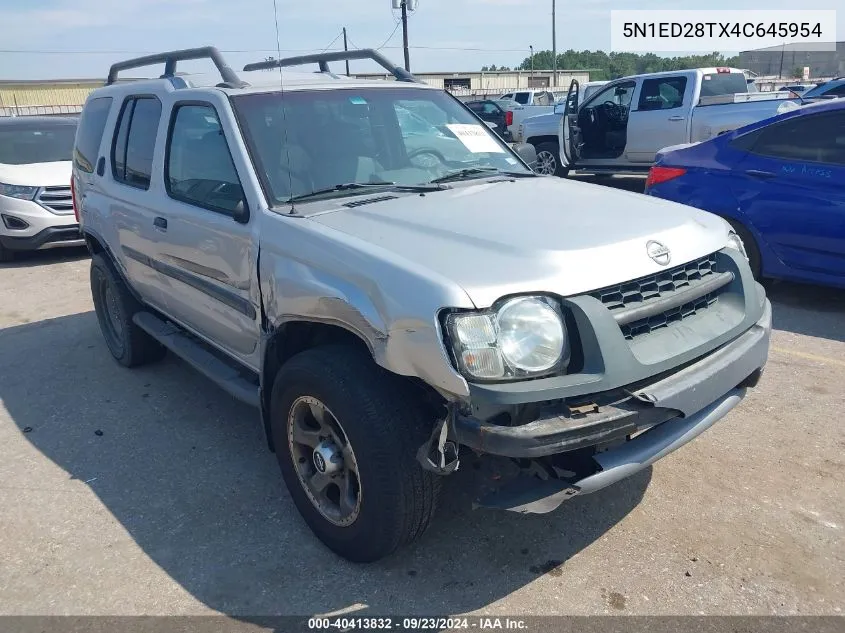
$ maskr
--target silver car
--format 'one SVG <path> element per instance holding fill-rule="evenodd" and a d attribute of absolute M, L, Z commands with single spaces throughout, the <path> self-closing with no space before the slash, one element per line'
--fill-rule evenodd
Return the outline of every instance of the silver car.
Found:
<path fill-rule="evenodd" d="M 239 75 L 211 48 L 166 53 L 114 65 L 107 86 L 90 94 L 77 138 L 74 173 L 82 231 L 92 254 L 91 287 L 97 317 L 109 352 L 127 368 L 155 361 L 170 350 L 233 396 L 256 407 L 294 503 L 318 538 L 340 555 L 355 561 L 376 561 L 420 536 L 433 519 L 442 484 L 471 453 L 508 459 L 515 475 L 477 503 L 518 512 L 548 513 L 569 498 L 599 490 L 648 466 L 702 433 L 734 408 L 760 377 L 768 355 L 772 308 L 752 276 L 741 241 L 721 218 L 691 208 L 631 193 L 536 175 L 528 165 L 536 158 L 530 145 L 513 150 L 454 97 L 424 84 L 373 51 L 324 54 L 251 64 Z M 331 75 L 328 62 L 366 57 L 384 65 L 398 81 L 365 81 Z M 209 85 L 176 73 L 177 61 L 209 56 L 221 73 Z M 118 73 L 152 63 L 165 63 L 164 78 L 116 83 Z M 307 63 L 319 64 L 321 73 L 259 72 Z"/>
<path fill-rule="evenodd" d="M 77 124 L 76 118 L 42 117 L 0 118 L 0 221 L 0 261 L 10 261 L 16 251 L 35 250 L 84 244 L 73 210 L 70 185 L 71 173 L 71 158 Z"/>

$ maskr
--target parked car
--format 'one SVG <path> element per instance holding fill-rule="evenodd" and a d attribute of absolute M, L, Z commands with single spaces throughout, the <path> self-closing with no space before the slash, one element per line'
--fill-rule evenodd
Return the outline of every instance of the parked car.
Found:
<path fill-rule="evenodd" d="M 0 118 L 0 234 L 0 261 L 10 261 L 16 252 L 84 244 L 72 209 L 70 185 L 72 152 L 77 123 L 77 118 L 31 116 Z"/>
<path fill-rule="evenodd" d="M 662 151 L 650 173 L 647 186 L 648 195 L 685 204 L 718 214 L 731 222 L 745 244 L 755 276 L 786 279 L 845 287 L 845 128 L 845 101 L 837 100 L 811 105 L 740 129 L 703 143 Z"/>
<path fill-rule="evenodd" d="M 631 193 L 535 175 L 529 166 L 535 157 L 530 144 L 513 149 L 444 91 L 424 84 L 374 51 L 333 52 L 247 65 L 251 86 L 231 70 L 216 49 L 205 48 L 149 56 L 112 65 L 106 86 L 91 93 L 84 107 L 74 164 L 75 207 L 92 257 L 90 278 L 94 307 L 107 348 L 119 364 L 129 367 L 155 361 L 169 349 L 232 395 L 256 407 L 294 503 L 318 538 L 338 554 L 355 561 L 375 561 L 420 536 L 432 520 L 444 477 L 457 469 L 465 451 L 514 459 L 524 473 L 478 501 L 481 506 L 545 514 L 577 494 L 592 493 L 645 468 L 703 432 L 735 407 L 758 380 L 767 358 L 772 308 L 751 274 L 740 240 L 723 219 L 697 210 Z M 398 110 L 409 105 L 436 130 L 445 125 L 465 148 L 457 160 L 437 155 L 438 134 L 406 146 Z M 388 69 L 398 81 L 368 81 L 331 74 L 328 62 L 367 57 Z M 176 73 L 179 60 L 211 57 L 222 77 L 203 87 Z M 164 78 L 119 83 L 118 74 L 155 63 L 167 64 Z M 323 73 L 258 72 L 308 63 L 320 64 Z M 415 163 L 421 153 L 440 161 Z"/>
<path fill-rule="evenodd" d="M 548 89 L 543 88 L 541 89 L 534 89 L 520 90 L 508 92 L 501 95 L 497 100 L 510 100 L 524 106 L 552 106 L 556 101 L 554 93 Z"/>
<path fill-rule="evenodd" d="M 466 105 L 477 115 L 483 120 L 495 124 L 495 131 L 507 142 L 512 142 L 512 136 L 507 127 L 513 123 L 513 112 L 505 109 L 495 101 L 491 100 L 468 101 Z"/>
<path fill-rule="evenodd" d="M 808 100 L 839 98 L 845 96 L 845 79 L 836 79 L 821 84 L 805 92 L 801 95 L 803 99 Z"/>
<path fill-rule="evenodd" d="M 808 91 L 816 87 L 817 84 L 792 84 L 794 85 L 783 86 L 778 90 L 781 92 L 792 92 L 798 95 L 802 95 Z"/>
<path fill-rule="evenodd" d="M 537 152 L 537 163 L 535 169 L 539 174 L 564 176 L 566 172 L 560 162 L 559 155 L 558 130 L 565 108 L 559 104 L 551 112 L 527 118 L 518 124 L 516 133 L 513 140 L 519 143 L 525 142 L 534 146 Z M 577 103 L 582 103 L 598 91 L 607 81 L 586 82 L 580 86 Z M 574 94 L 569 96 L 574 100 Z"/>
<path fill-rule="evenodd" d="M 741 70 L 729 68 L 705 68 L 631 76 L 613 81 L 580 105 L 574 97 L 567 100 L 566 115 L 561 119 L 558 132 L 562 170 L 592 173 L 628 174 L 646 174 L 660 148 L 672 145 L 709 139 L 722 133 L 800 106 L 789 93 L 749 93 L 745 74 Z M 574 80 L 570 91 L 576 95 L 580 86 Z"/>

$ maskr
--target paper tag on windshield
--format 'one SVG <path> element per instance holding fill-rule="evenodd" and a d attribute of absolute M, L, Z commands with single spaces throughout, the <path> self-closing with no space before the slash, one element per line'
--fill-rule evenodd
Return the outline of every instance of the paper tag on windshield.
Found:
<path fill-rule="evenodd" d="M 482 126 L 473 124 L 447 124 L 447 128 L 461 141 L 470 152 L 477 153 L 504 153 L 505 151 L 491 136 Z"/>

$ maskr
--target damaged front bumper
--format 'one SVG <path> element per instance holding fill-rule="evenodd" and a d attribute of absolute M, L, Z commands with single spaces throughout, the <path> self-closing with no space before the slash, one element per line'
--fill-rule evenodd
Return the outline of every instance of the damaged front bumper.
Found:
<path fill-rule="evenodd" d="M 770 303 L 766 301 L 761 319 L 742 335 L 682 369 L 648 384 L 632 386 L 626 390 L 586 397 L 587 405 L 574 408 L 563 403 L 555 405 L 537 420 L 520 426 L 496 425 L 458 414 L 454 420 L 454 440 L 479 452 L 510 457 L 536 459 L 589 447 L 607 448 L 592 455 L 592 472 L 580 472 L 577 477 L 541 479 L 522 475 L 480 501 L 478 505 L 528 513 L 548 513 L 572 496 L 594 492 L 638 472 L 695 438 L 723 417 L 741 401 L 748 388 L 756 385 L 767 359 L 772 325 Z"/>

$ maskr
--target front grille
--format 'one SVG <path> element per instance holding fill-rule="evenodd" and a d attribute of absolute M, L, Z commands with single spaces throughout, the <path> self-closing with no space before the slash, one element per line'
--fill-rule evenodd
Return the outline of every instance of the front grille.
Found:
<path fill-rule="evenodd" d="M 615 316 L 626 339 L 632 339 L 693 316 L 716 303 L 722 290 L 732 277 L 729 272 L 718 288 L 713 288 L 712 282 L 719 276 L 715 253 L 698 260 L 652 275 L 590 293 L 602 302 Z M 686 300 L 681 305 L 673 305 L 665 310 L 655 312 L 654 306 L 663 303 L 672 303 L 672 296 L 683 291 Z M 645 318 L 630 318 L 626 315 L 636 316 L 638 309 L 653 306 Z M 697 295 L 694 289 L 701 286 L 701 293 Z"/>
<path fill-rule="evenodd" d="M 51 186 L 42 188 L 36 198 L 37 202 L 52 212 L 61 215 L 68 215 L 73 213 L 73 206 L 70 186 Z"/>

